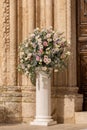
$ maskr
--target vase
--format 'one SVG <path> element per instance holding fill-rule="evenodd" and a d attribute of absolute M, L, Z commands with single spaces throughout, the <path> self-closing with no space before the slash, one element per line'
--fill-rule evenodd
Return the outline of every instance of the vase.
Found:
<path fill-rule="evenodd" d="M 31 125 L 41 125 L 45 126 L 52 125 L 56 124 L 56 121 L 53 120 L 51 114 L 51 76 L 52 70 L 49 70 L 51 71 L 47 74 L 46 72 L 39 70 L 36 74 L 36 114 L 35 118 L 33 122 L 31 122 Z"/>

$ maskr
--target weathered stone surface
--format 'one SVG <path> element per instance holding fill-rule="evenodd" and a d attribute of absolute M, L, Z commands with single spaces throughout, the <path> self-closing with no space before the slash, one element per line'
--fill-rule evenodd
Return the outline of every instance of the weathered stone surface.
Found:
<path fill-rule="evenodd" d="M 28 119 L 29 122 L 29 120 L 34 118 L 35 114 L 35 103 L 24 103 L 23 101 L 22 106 L 22 118 L 25 123 Z"/>
<path fill-rule="evenodd" d="M 22 102 L 32 102 L 30 103 L 35 102 L 35 94 L 36 96 L 35 92 L 31 92 L 25 91 L 26 92 L 22 92 Z"/>
<path fill-rule="evenodd" d="M 82 111 L 83 97 L 82 95 L 78 95 L 80 94 L 74 95 L 69 94 L 67 95 L 58 95 L 57 98 L 52 98 L 52 115 L 54 119 L 58 121 L 58 123 L 76 123 L 74 122 L 75 120 L 75 111 Z M 78 103 L 78 97 L 80 101 Z"/>
<path fill-rule="evenodd" d="M 4 107 L 2 102 L 0 102 L 0 123 L 3 123 L 4 121 Z"/>
<path fill-rule="evenodd" d="M 7 91 L 16 91 L 20 92 L 22 87 L 20 86 L 13 86 L 9 85 L 11 86 L 4 86 L 2 87 L 1 85 L 2 89 L 2 90 Z"/>
<path fill-rule="evenodd" d="M 54 85 L 67 86 L 75 86 L 76 84 L 76 51 L 75 53 L 76 48 L 75 29 L 72 30 L 72 28 L 75 28 L 75 19 L 74 16 L 76 15 L 72 13 L 74 11 L 75 14 L 75 1 L 76 0 L 70 1 L 72 0 L 53 0 L 55 1 L 49 0 L 45 0 L 45 2 L 42 0 L 40 1 L 36 0 L 36 4 L 34 1 L 35 0 L 23 0 L 23 2 L 19 0 L 18 1 L 12 0 L 14 1 L 7 0 L 5 1 L 1 0 L 0 5 L 1 14 L 0 15 L 0 28 L 1 26 L 0 33 L 0 41 L 2 41 L 0 52 L 1 52 L 0 55 L 1 64 L 0 65 L 2 70 L 0 70 L 1 72 L 1 77 L 0 79 L 3 84 L 7 85 L 22 85 L 31 86 L 33 85 L 29 82 L 31 81 L 23 75 L 23 76 L 17 73 L 16 74 L 17 70 L 16 68 L 18 63 L 18 50 L 17 50 L 19 43 L 25 39 L 27 37 L 28 33 L 31 33 L 34 28 L 38 25 L 39 26 L 47 27 L 51 25 L 56 29 L 63 32 L 66 37 L 72 44 L 72 57 L 70 61 L 70 66 L 68 67 L 68 71 L 64 71 L 63 73 L 58 74 L 54 74 Z M 72 19 L 73 19 L 74 24 L 71 23 Z M 72 71 L 71 72 L 72 65 L 73 67 Z M 72 4 L 73 6 L 73 7 L 71 6 Z M 16 7 L 17 4 L 17 9 Z M 68 81 L 67 79 L 68 76 Z M 36 6 L 36 10 L 35 8 Z M 18 80 L 18 84 L 17 83 Z"/>
<path fill-rule="evenodd" d="M 22 117 L 21 113 L 22 113 L 21 103 L 13 102 L 6 102 L 4 105 L 4 116 L 5 122 L 21 122 L 22 118 L 20 117 Z"/>
<path fill-rule="evenodd" d="M 83 107 L 83 95 L 81 94 L 77 94 L 75 98 L 75 111 L 77 112 L 81 112 Z"/>
<path fill-rule="evenodd" d="M 85 111 L 83 112 L 75 112 L 75 123 L 78 124 L 87 124 L 87 112 Z"/>
<path fill-rule="evenodd" d="M 78 92 L 78 87 L 52 87 L 52 93 L 51 91 L 52 97 L 57 97 L 59 95 L 66 95 L 64 94 L 68 95 L 72 94 L 71 95 L 73 94 L 77 94 Z"/>

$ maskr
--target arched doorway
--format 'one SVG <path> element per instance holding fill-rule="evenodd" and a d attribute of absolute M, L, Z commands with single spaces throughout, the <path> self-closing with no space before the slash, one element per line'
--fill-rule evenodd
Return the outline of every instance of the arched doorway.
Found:
<path fill-rule="evenodd" d="M 87 108 L 87 0 L 77 0 L 77 77 L 79 89 L 79 92 L 83 94 L 84 98 L 83 106 L 83 110 L 85 110 L 86 112 Z"/>

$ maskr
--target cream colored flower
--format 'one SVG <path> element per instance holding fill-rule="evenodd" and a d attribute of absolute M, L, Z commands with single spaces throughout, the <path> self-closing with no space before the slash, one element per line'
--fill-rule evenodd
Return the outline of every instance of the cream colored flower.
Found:
<path fill-rule="evenodd" d="M 70 56 L 71 53 L 68 51 L 67 50 L 66 55 Z"/>

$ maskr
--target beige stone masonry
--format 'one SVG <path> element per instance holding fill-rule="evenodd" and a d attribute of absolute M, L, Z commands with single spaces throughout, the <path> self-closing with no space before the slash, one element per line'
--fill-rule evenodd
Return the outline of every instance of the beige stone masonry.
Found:
<path fill-rule="evenodd" d="M 8 85 L 14 85 L 14 87 L 17 83 L 17 77 L 16 73 L 17 69 L 16 66 L 17 68 L 17 56 L 16 58 L 17 54 L 17 48 L 16 50 L 17 46 L 17 27 L 16 29 L 17 25 L 17 22 L 16 24 L 17 20 L 17 2 L 14 0 L 10 0 L 10 82 L 9 80 L 10 84 Z"/>
<path fill-rule="evenodd" d="M 20 45 L 23 40 L 25 40 L 29 33 L 31 33 L 35 27 L 47 27 L 51 25 L 55 28 L 54 29 L 64 33 L 64 35 L 71 44 L 71 52 L 72 54 L 69 60 L 69 63 L 68 68 L 60 73 L 55 73 L 53 74 L 52 85 L 52 104 L 55 106 L 52 106 L 53 110 L 52 113 L 53 117 L 59 121 L 66 123 L 70 123 L 74 122 L 74 116 L 73 116 L 75 111 L 81 111 L 82 109 L 82 100 L 83 102 L 82 95 L 77 94 L 78 90 L 77 86 L 76 71 L 76 13 L 75 15 L 76 7 L 75 0 L 0 0 L 0 55 L 0 122 L 23 122 L 21 121 L 27 122 L 31 121 L 33 119 L 35 112 L 35 89 L 32 85 L 29 78 L 28 78 L 24 75 L 22 75 L 17 72 L 18 58 L 18 49 L 19 43 Z M 72 106 L 70 109 L 70 105 Z"/>
<path fill-rule="evenodd" d="M 68 124 L 66 123 L 70 124 L 75 123 L 75 111 L 82 111 L 82 106 L 83 100 L 82 99 L 82 95 L 59 95 L 55 98 L 52 98 L 52 115 L 55 120 L 57 120 L 58 123 L 65 123 Z"/>

